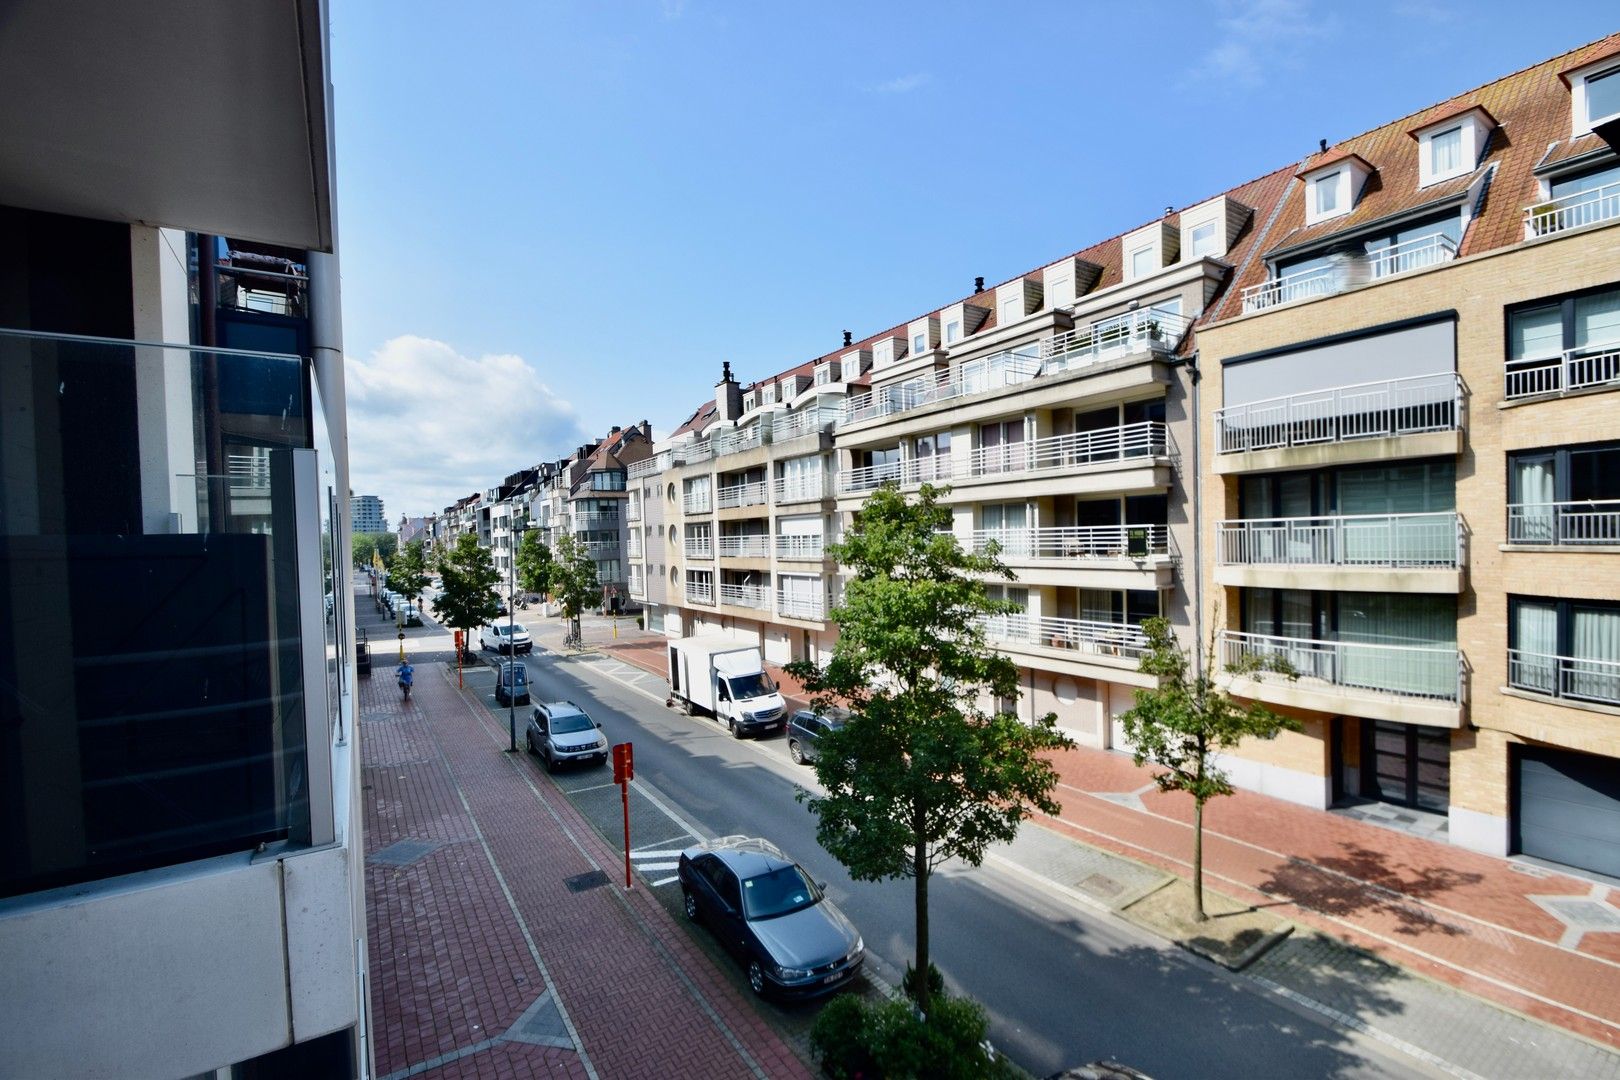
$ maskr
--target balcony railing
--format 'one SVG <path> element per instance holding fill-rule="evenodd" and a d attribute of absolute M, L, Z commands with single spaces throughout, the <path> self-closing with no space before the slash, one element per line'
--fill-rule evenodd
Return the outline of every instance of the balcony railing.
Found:
<path fill-rule="evenodd" d="M 1044 339 L 1040 342 L 1041 374 L 1048 375 L 1123 356 L 1146 351 L 1167 352 L 1174 349 L 1186 332 L 1189 320 L 1178 313 L 1149 307 L 1100 320 L 1096 323 Z"/>
<path fill-rule="evenodd" d="M 683 509 L 686 514 L 702 514 L 709 513 L 714 509 L 710 491 L 707 489 L 688 491 L 683 497 Z"/>
<path fill-rule="evenodd" d="M 631 597 L 637 599 L 646 599 L 645 579 L 638 568 L 631 568 L 628 581 L 628 592 Z"/>
<path fill-rule="evenodd" d="M 695 581 L 688 580 L 685 584 L 685 598 L 687 602 L 708 605 L 714 605 L 714 590 L 711 582 Z"/>
<path fill-rule="evenodd" d="M 720 589 L 720 603 L 728 605 L 768 611 L 771 606 L 771 590 L 767 585 L 721 584 Z"/>
<path fill-rule="evenodd" d="M 784 617 L 812 620 L 824 619 L 826 606 L 823 598 L 818 595 L 806 595 L 795 593 L 777 592 L 776 597 L 777 613 Z"/>
<path fill-rule="evenodd" d="M 1525 239 L 1532 239 L 1583 226 L 1620 219 L 1620 181 L 1590 190 L 1576 193 L 1526 207 L 1524 211 Z"/>
<path fill-rule="evenodd" d="M 1457 242 L 1442 233 L 1397 244 L 1370 252 L 1368 257 L 1372 279 L 1378 279 L 1451 261 L 1457 257 Z"/>
<path fill-rule="evenodd" d="M 773 500 L 777 503 L 785 503 L 807 501 L 817 501 L 831 494 L 831 474 L 826 472 L 818 472 L 811 475 L 797 475 L 790 477 L 778 477 L 772 483 Z"/>
<path fill-rule="evenodd" d="M 1509 685 L 1517 689 L 1555 697 L 1620 706 L 1620 661 L 1612 660 L 1559 656 L 1509 649 Z"/>
<path fill-rule="evenodd" d="M 1602 386 L 1620 385 L 1620 342 L 1611 341 L 1568 350 L 1551 356 L 1506 360 L 1504 397 L 1508 400 L 1544 395 L 1559 394 Z"/>
<path fill-rule="evenodd" d="M 1286 275 L 1243 289 L 1241 295 L 1243 313 L 1247 314 L 1303 299 L 1324 296 L 1340 291 L 1340 270 L 1334 266 L 1323 266 Z"/>
<path fill-rule="evenodd" d="M 618 557 L 620 546 L 618 540 L 596 540 L 594 541 L 585 541 L 581 546 L 587 555 L 593 559 L 600 560 Z"/>
<path fill-rule="evenodd" d="M 1139 627 L 1123 623 L 1036 616 L 1016 613 L 1005 615 L 980 616 L 980 623 L 989 641 L 1007 644 L 1020 644 L 1102 656 L 1138 658 L 1145 652 L 1147 641 Z"/>
<path fill-rule="evenodd" d="M 1330 388 L 1229 407 L 1216 412 L 1218 453 L 1229 453 L 1455 430 L 1460 430 L 1464 417 L 1462 380 L 1455 372 L 1435 374 Z"/>
<path fill-rule="evenodd" d="M 1457 568 L 1463 564 L 1463 535 L 1460 517 L 1454 512 L 1255 519 L 1225 521 L 1218 523 L 1218 552 L 1221 565 L 1310 565 L 1393 568 Z"/>
<path fill-rule="evenodd" d="M 596 511 L 575 513 L 572 517 L 572 523 L 575 532 L 585 532 L 599 530 L 612 530 L 618 528 L 621 518 L 619 513 L 615 511 Z"/>
<path fill-rule="evenodd" d="M 1136 458 L 1162 457 L 1168 453 L 1168 429 L 1162 421 L 1145 421 L 1123 426 L 979 448 L 961 453 L 943 454 L 839 472 L 836 487 L 845 494 L 869 491 L 891 481 L 904 486 L 925 483 L 948 483 L 954 479 L 1006 474 L 1039 474 L 1079 469 L 1090 465 Z"/>
<path fill-rule="evenodd" d="M 1510 543 L 1545 545 L 1620 545 L 1620 500 L 1525 504 L 1509 504 L 1508 509 L 1508 538 Z"/>
<path fill-rule="evenodd" d="M 641 537 L 638 533 L 632 532 L 629 536 L 626 542 L 626 557 L 633 560 L 642 558 L 643 554 L 643 545 Z"/>
<path fill-rule="evenodd" d="M 778 535 L 775 539 L 776 556 L 781 559 L 818 560 L 824 557 L 825 544 L 822 535 Z"/>
<path fill-rule="evenodd" d="M 634 480 L 657 474 L 673 464 L 673 453 L 669 451 L 664 451 L 625 467 L 627 480 Z"/>
<path fill-rule="evenodd" d="M 1222 664 L 1229 669 L 1249 657 L 1288 664 L 1303 684 L 1318 683 L 1403 698 L 1461 703 L 1463 691 L 1463 664 L 1455 645 L 1412 645 L 1302 639 L 1222 630 L 1220 643 Z M 1282 674 L 1266 674 L 1262 679 L 1287 682 Z"/>
<path fill-rule="evenodd" d="M 770 536 L 762 534 L 755 535 L 720 535 L 718 542 L 718 554 L 722 557 L 747 557 L 764 558 L 769 556 Z"/>
<path fill-rule="evenodd" d="M 843 414 L 839 409 L 817 405 L 805 406 L 795 413 L 781 415 L 773 422 L 773 440 L 779 443 L 835 426 Z"/>
<path fill-rule="evenodd" d="M 763 481 L 724 487 L 719 487 L 718 492 L 718 505 L 719 509 L 735 508 L 767 504 L 769 496 L 769 485 Z"/>
<path fill-rule="evenodd" d="M 971 540 L 974 550 L 983 554 L 992 541 L 999 546 L 1001 557 L 1063 560 L 1080 559 L 1123 559 L 1130 558 L 1133 545 L 1147 557 L 1168 555 L 1168 531 L 1165 525 L 1121 525 L 1117 526 L 1096 526 L 973 530 Z"/>
<path fill-rule="evenodd" d="M 709 441 L 713 454 L 717 456 L 733 453 L 759 446 L 771 441 L 771 416 L 766 415 L 742 428 L 720 430 L 714 433 Z"/>
<path fill-rule="evenodd" d="M 684 541 L 683 548 L 686 559 L 712 559 L 714 555 L 714 548 L 710 537 L 693 538 L 688 536 Z"/>
<path fill-rule="evenodd" d="M 625 519 L 629 522 L 640 522 L 642 519 L 642 513 L 641 504 L 638 498 L 627 503 L 625 514 Z"/>

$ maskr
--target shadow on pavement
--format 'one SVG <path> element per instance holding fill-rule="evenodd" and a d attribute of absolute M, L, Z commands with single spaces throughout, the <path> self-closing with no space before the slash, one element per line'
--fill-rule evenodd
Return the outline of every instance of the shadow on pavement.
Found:
<path fill-rule="evenodd" d="M 1385 852 L 1351 844 L 1344 846 L 1344 855 L 1306 860 L 1292 857 L 1256 887 L 1270 894 L 1294 897 L 1301 906 L 1328 915 L 1347 919 L 1376 911 L 1396 920 L 1396 932 L 1408 935 L 1435 933 L 1454 936 L 1469 933 L 1466 929 L 1438 919 L 1432 912 L 1411 902 L 1438 896 L 1482 880 L 1482 875 L 1438 866 L 1414 867 L 1393 865 Z"/>

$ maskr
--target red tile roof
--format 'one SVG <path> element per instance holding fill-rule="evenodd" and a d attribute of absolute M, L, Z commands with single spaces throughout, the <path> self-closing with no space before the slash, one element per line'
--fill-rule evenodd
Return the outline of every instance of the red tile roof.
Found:
<path fill-rule="evenodd" d="M 1454 118 L 1458 118 L 1476 111 L 1482 114 L 1489 122 L 1492 127 L 1500 126 L 1494 115 L 1482 105 L 1465 101 L 1457 101 L 1441 107 L 1422 118 L 1408 129 L 1408 134 L 1415 140 L 1419 138 L 1421 132 L 1435 125 Z"/>
<path fill-rule="evenodd" d="M 1343 160 L 1352 159 L 1359 161 L 1370 173 L 1376 168 L 1358 153 L 1342 148 L 1330 148 L 1328 151 L 1314 155 L 1303 162 L 1295 175 L 1301 178 L 1310 173 Z"/>

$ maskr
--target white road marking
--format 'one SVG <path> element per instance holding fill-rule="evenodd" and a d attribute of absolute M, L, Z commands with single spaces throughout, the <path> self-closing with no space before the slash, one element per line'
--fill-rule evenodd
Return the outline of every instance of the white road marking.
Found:
<path fill-rule="evenodd" d="M 658 849 L 654 850 L 632 849 L 632 858 L 662 857 L 679 856 L 684 849 Z"/>
<path fill-rule="evenodd" d="M 659 862 L 655 863 L 635 863 L 634 868 L 644 872 L 648 871 L 669 870 L 678 868 L 678 862 Z M 636 857 L 632 856 L 633 861 Z"/>
<path fill-rule="evenodd" d="M 650 882 L 650 885 L 655 886 L 659 886 L 669 884 L 680 880 L 675 875 Z"/>

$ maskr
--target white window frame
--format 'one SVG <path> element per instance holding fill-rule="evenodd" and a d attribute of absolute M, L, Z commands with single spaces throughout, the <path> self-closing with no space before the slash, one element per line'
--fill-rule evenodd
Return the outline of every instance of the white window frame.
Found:
<path fill-rule="evenodd" d="M 944 340 L 947 345 L 954 344 L 960 339 L 961 335 L 962 324 L 960 320 L 951 320 L 946 323 L 944 330 Z"/>
<path fill-rule="evenodd" d="M 911 355 L 917 355 L 927 351 L 927 333 L 917 333 L 912 335 L 911 346 Z"/>
<path fill-rule="evenodd" d="M 1336 172 L 1320 177 L 1314 178 L 1311 185 L 1313 213 L 1319 218 L 1335 217 L 1339 213 L 1341 172 Z M 1330 205 L 1325 205 L 1324 193 L 1329 194 L 1332 201 Z"/>
<path fill-rule="evenodd" d="M 1193 223 L 1188 230 L 1188 258 L 1219 257 L 1222 252 L 1223 245 L 1221 241 L 1219 221 L 1213 219 Z M 1209 230 L 1210 247 L 1207 252 L 1200 252 L 1198 238 L 1200 230 Z"/>
<path fill-rule="evenodd" d="M 1589 133 L 1598 125 L 1620 116 L 1620 111 L 1594 117 L 1589 115 L 1591 106 L 1588 95 L 1588 82 L 1611 77 L 1620 79 L 1620 61 L 1613 57 L 1609 57 L 1593 65 L 1593 69 L 1577 74 L 1570 74 L 1572 105 L 1572 137 L 1578 137 Z"/>
<path fill-rule="evenodd" d="M 1153 256 L 1158 247 L 1153 244 L 1148 244 L 1131 250 L 1128 256 L 1128 266 L 1132 280 L 1151 275 L 1158 268 L 1153 265 Z M 1137 261 L 1140 256 L 1147 256 L 1148 264 L 1145 270 L 1138 270 Z"/>

